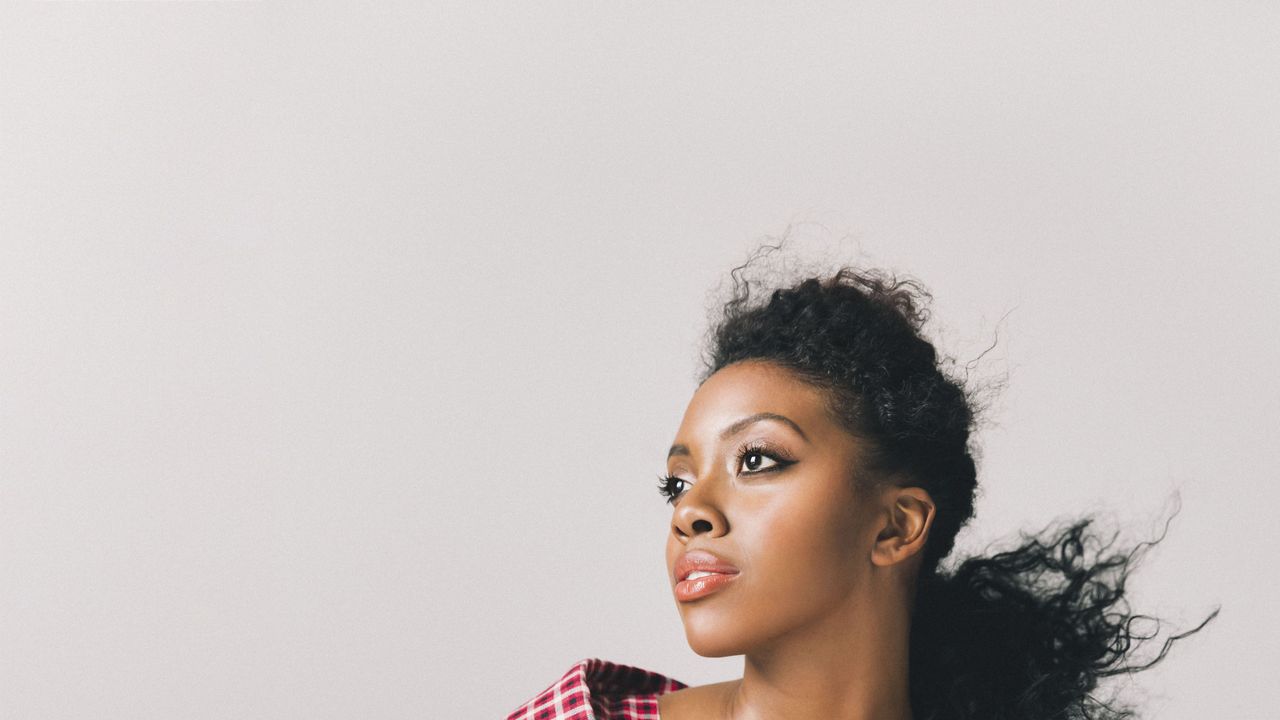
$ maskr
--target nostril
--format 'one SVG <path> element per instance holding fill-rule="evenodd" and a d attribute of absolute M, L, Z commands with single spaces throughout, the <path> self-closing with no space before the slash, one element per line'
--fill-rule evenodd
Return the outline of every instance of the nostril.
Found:
<path fill-rule="evenodd" d="M 693 524 L 693 529 L 695 532 L 702 531 L 707 531 L 711 530 L 711 524 L 707 521 L 702 519 L 698 519 Z"/>

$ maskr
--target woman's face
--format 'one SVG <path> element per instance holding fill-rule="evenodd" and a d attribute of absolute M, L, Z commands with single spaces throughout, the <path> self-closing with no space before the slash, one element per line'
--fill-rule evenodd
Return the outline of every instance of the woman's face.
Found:
<path fill-rule="evenodd" d="M 694 394 L 681 422 L 668 461 L 668 488 L 677 493 L 665 552 L 669 574 L 690 647 L 700 655 L 716 657 L 741 654 L 797 629 L 821 627 L 822 622 L 854 610 L 855 590 L 871 568 L 870 552 L 876 534 L 874 506 L 858 500 L 851 474 L 859 463 L 860 441 L 836 424 L 825 408 L 821 393 L 778 365 L 748 360 L 725 367 L 708 378 Z M 728 572 L 682 582 L 698 552 L 710 552 Z"/>

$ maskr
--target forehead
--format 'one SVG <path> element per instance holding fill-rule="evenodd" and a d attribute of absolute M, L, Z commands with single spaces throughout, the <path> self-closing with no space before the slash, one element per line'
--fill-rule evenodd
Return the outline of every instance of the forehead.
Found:
<path fill-rule="evenodd" d="M 802 381 L 791 370 L 763 361 L 743 361 L 722 368 L 704 381 L 691 398 L 681 425 L 680 433 L 718 430 L 743 417 L 761 412 L 771 412 L 784 415 L 799 424 L 808 435 L 810 429 L 818 431 L 835 426 L 826 409 L 825 396 L 822 391 Z"/>

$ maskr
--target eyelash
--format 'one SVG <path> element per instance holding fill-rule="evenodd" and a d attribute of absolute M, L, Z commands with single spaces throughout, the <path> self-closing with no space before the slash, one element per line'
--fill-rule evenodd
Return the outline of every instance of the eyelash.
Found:
<path fill-rule="evenodd" d="M 775 461 L 776 465 L 765 469 L 747 472 L 747 474 L 754 475 L 776 472 L 796 462 L 787 458 L 780 452 L 774 449 L 765 443 L 757 441 L 745 443 L 735 454 L 738 467 L 748 455 L 759 454 Z M 674 504 L 683 491 L 675 491 L 675 483 L 685 483 L 684 479 L 671 475 L 660 475 L 658 481 L 658 492 L 667 498 L 667 504 Z"/>

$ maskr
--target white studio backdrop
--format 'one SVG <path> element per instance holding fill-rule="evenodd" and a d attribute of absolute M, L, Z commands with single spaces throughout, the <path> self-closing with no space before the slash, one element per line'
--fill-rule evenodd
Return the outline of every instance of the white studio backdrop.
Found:
<path fill-rule="evenodd" d="M 1275 611 L 1280 322 L 1280 10 L 1273 3 L 1003 3 L 958 5 L 532 4 L 41 3 L 0 7 L 0 718 L 500 718 L 586 656 L 640 665 L 696 685 L 735 677 L 741 658 L 701 659 L 686 646 L 662 559 L 669 512 L 653 485 L 694 384 L 698 346 L 717 285 L 764 238 L 791 229 L 807 260 L 885 266 L 916 276 L 935 293 L 934 332 L 944 350 L 968 361 L 995 343 L 975 372 L 1006 383 L 981 431 L 983 495 L 962 552 L 1067 515 L 1098 511 L 1139 540 L 1155 536 L 1177 493 L 1183 509 L 1134 579 L 1135 606 L 1187 629 L 1219 604 L 1221 617 L 1127 686 L 1151 718 L 1274 718 L 1280 630 Z"/>

